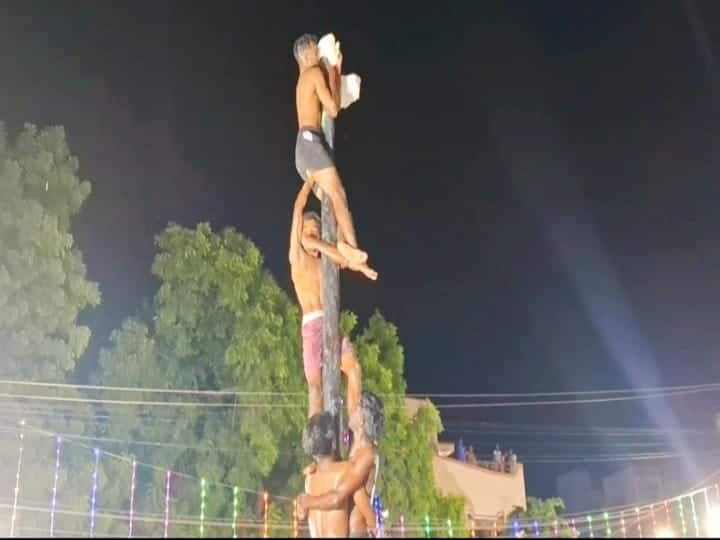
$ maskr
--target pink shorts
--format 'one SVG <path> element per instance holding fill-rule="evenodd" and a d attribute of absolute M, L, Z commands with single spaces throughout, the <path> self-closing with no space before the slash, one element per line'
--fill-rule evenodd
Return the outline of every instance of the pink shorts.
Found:
<path fill-rule="evenodd" d="M 322 340 L 323 316 L 319 316 L 302 325 L 302 334 L 303 362 L 305 375 L 308 382 L 313 378 L 317 381 L 321 375 L 322 369 Z M 344 356 L 353 350 L 351 342 L 347 337 L 343 337 L 341 348 L 341 355 Z"/>

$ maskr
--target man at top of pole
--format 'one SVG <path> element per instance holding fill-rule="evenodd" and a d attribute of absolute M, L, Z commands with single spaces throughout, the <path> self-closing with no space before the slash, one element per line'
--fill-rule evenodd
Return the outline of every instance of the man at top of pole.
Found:
<path fill-rule="evenodd" d="M 330 199 L 338 225 L 337 249 L 344 258 L 351 263 L 361 264 L 367 261 L 367 253 L 359 249 L 345 191 L 334 162 L 332 150 L 322 131 L 321 123 L 323 110 L 333 118 L 337 118 L 341 105 L 342 55 L 337 48 L 337 65 L 324 68 L 320 62 L 317 36 L 305 33 L 294 42 L 293 53 L 299 68 L 299 75 L 296 88 L 296 101 L 298 128 L 295 151 L 296 168 L 304 181 L 311 177 L 315 183 Z"/>

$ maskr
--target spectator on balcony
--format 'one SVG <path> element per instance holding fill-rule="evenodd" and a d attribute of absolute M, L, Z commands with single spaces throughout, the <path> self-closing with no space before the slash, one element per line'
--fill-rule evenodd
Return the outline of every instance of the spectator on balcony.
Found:
<path fill-rule="evenodd" d="M 497 444 L 495 449 L 493 452 L 493 462 L 495 470 L 500 471 L 502 471 L 502 463 L 503 459 L 499 444 Z"/>
<path fill-rule="evenodd" d="M 459 461 L 464 462 L 467 460 L 466 451 L 462 438 L 460 438 L 458 444 L 456 454 L 456 459 Z"/>

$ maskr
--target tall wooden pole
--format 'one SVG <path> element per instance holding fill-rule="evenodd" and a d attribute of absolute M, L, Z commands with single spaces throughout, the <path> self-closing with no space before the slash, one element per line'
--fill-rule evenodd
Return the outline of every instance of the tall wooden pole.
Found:
<path fill-rule="evenodd" d="M 322 382 L 324 411 L 332 413 L 338 420 L 338 440 L 336 446 L 337 452 L 336 459 L 340 459 L 343 437 L 341 430 L 341 420 L 342 412 L 340 392 L 341 388 L 340 345 L 340 301 L 339 268 L 324 254 L 322 258 L 323 294 L 323 348 L 322 352 L 323 362 Z M 324 241 L 334 245 L 337 241 L 337 223 L 331 202 L 327 195 L 323 192 L 321 206 L 321 234 Z M 322 113 L 322 126 L 325 137 L 331 149 L 334 149 L 334 121 L 329 115 Z"/>

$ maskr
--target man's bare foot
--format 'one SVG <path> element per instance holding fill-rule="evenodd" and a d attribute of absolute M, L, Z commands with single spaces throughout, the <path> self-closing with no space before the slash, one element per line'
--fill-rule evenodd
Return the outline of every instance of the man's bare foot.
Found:
<path fill-rule="evenodd" d="M 367 278 L 374 281 L 377 280 L 378 274 L 377 272 L 364 263 L 360 264 L 357 264 L 350 262 L 348 264 L 348 269 L 359 272 L 363 273 Z"/>
<path fill-rule="evenodd" d="M 367 253 L 357 248 L 353 247 L 346 243 L 342 241 L 337 241 L 337 248 L 341 255 L 347 259 L 350 264 L 361 264 L 366 262 L 368 257 Z"/>

